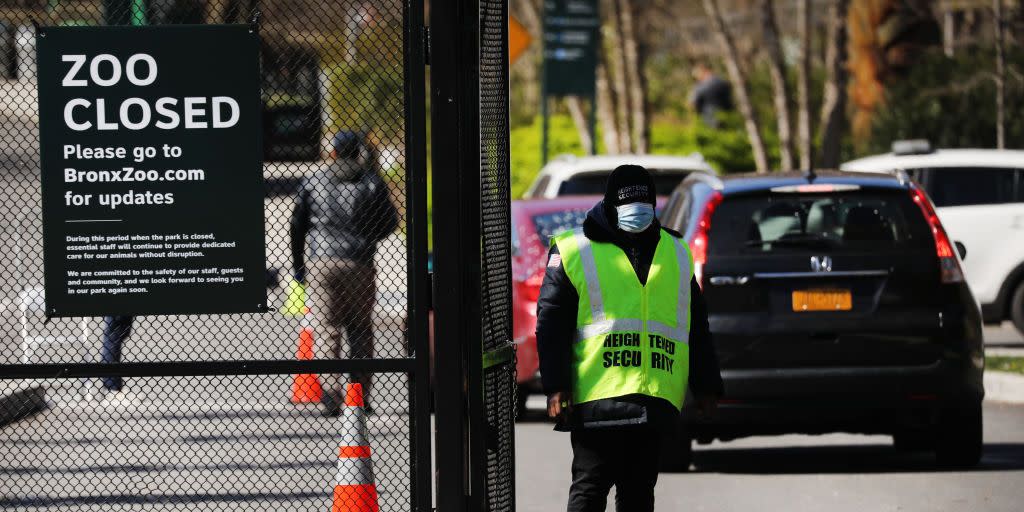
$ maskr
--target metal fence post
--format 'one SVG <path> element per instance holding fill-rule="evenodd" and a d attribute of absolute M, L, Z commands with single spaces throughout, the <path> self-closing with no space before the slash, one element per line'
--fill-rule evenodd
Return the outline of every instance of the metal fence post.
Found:
<path fill-rule="evenodd" d="M 475 0 L 433 2 L 430 13 L 431 97 L 434 252 L 435 378 L 437 507 L 444 512 L 468 511 L 467 381 L 468 348 L 480 333 L 478 294 L 480 283 L 479 220 L 479 147 L 477 73 L 477 12 Z"/>
<path fill-rule="evenodd" d="M 431 4 L 431 80 L 434 250 L 435 254 L 435 370 L 438 509 L 445 511 L 512 510 L 514 503 L 513 475 L 514 353 L 511 342 L 511 238 L 509 185 L 507 0 L 465 0 Z"/>

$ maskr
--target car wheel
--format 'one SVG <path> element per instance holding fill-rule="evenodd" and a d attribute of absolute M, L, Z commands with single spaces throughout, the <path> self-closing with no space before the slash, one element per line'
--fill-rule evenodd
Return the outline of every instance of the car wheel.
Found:
<path fill-rule="evenodd" d="M 983 440 L 982 428 L 983 424 L 981 403 L 977 403 L 961 408 L 947 408 L 941 412 L 937 430 L 935 450 L 937 463 L 942 467 L 951 468 L 963 468 L 975 466 L 980 460 L 982 454 Z"/>
<path fill-rule="evenodd" d="M 691 466 L 693 453 L 693 442 L 690 436 L 684 431 L 680 429 L 676 435 L 671 435 L 665 436 L 662 442 L 663 446 L 659 463 L 659 470 L 662 472 L 674 473 L 687 472 Z"/>
<path fill-rule="evenodd" d="M 1024 334 L 1024 281 L 1018 285 L 1011 298 L 1010 309 L 1010 318 L 1018 331 Z"/>

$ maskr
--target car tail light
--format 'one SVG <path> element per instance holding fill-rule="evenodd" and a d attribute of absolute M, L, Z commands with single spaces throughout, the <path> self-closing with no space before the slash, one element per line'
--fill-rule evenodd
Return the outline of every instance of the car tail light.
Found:
<path fill-rule="evenodd" d="M 542 267 L 541 269 L 526 279 L 517 283 L 519 290 L 521 299 L 528 302 L 536 302 L 539 297 L 539 293 L 545 274 L 545 268 Z"/>
<path fill-rule="evenodd" d="M 715 191 L 706 204 L 699 220 L 693 239 L 690 243 L 691 252 L 693 257 L 694 269 L 694 275 L 699 285 L 703 286 L 703 268 L 707 260 L 707 250 L 709 241 L 708 237 L 710 229 L 711 219 L 714 211 L 723 199 L 722 193 Z"/>
<path fill-rule="evenodd" d="M 935 241 L 936 251 L 940 264 L 941 282 L 946 283 L 956 283 L 964 281 L 963 273 L 954 248 L 947 235 L 939 219 L 931 202 L 922 190 L 916 187 L 912 187 L 911 192 L 913 200 L 919 207 L 928 223 Z"/>

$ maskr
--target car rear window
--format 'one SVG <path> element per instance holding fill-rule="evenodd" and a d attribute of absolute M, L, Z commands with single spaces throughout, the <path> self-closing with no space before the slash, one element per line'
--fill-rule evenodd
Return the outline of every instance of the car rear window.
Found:
<path fill-rule="evenodd" d="M 1016 202 L 1024 202 L 1024 171 L 1005 168 L 934 168 L 917 170 L 915 178 L 923 182 L 930 197 L 937 207 L 947 207 L 977 205 L 1002 204 Z"/>
<path fill-rule="evenodd" d="M 587 209 L 573 209 L 571 210 L 552 212 L 534 215 L 532 219 L 534 225 L 541 243 L 545 247 L 549 246 L 551 237 L 565 231 L 577 228 L 582 225 L 587 213 Z"/>
<path fill-rule="evenodd" d="M 562 196 L 569 195 L 604 195 L 607 178 L 611 171 L 575 175 L 560 184 L 558 195 Z M 657 194 L 662 195 L 667 195 L 692 171 L 680 170 L 669 171 L 655 169 L 651 170 L 653 175 Z"/>
<path fill-rule="evenodd" d="M 905 191 L 849 191 L 851 192 L 806 194 L 784 193 L 726 198 L 717 208 L 712 219 L 709 246 L 711 254 L 735 253 L 739 252 L 762 253 L 817 250 L 842 251 L 868 251 L 904 249 L 914 247 L 926 248 L 933 240 L 920 210 Z"/>

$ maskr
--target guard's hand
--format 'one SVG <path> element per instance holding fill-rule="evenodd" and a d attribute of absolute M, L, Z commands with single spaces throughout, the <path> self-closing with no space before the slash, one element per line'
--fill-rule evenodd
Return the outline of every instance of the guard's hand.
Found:
<path fill-rule="evenodd" d="M 716 415 L 717 411 L 718 397 L 714 395 L 702 395 L 696 397 L 697 404 L 697 414 L 699 419 L 704 420 L 708 420 L 713 419 Z"/>
<path fill-rule="evenodd" d="M 571 411 L 572 403 L 571 393 L 567 392 L 556 392 L 548 396 L 547 410 L 550 418 L 557 418 L 564 414 L 568 415 Z"/>

